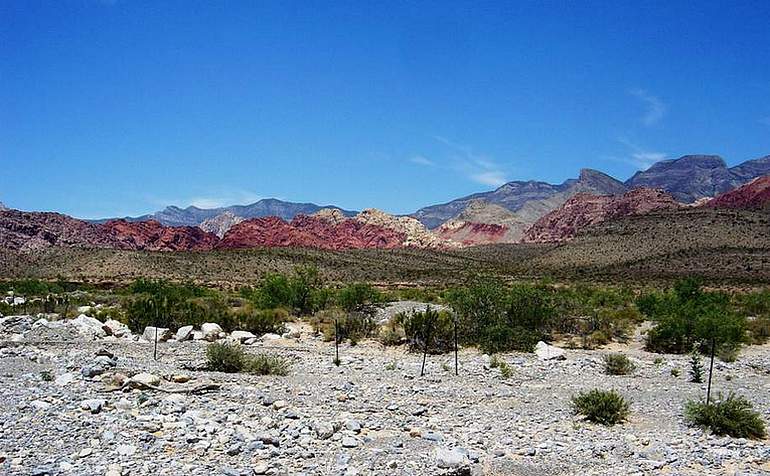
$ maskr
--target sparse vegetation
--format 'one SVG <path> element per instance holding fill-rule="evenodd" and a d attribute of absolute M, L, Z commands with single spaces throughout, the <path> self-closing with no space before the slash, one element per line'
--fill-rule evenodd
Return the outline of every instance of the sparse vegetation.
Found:
<path fill-rule="evenodd" d="M 231 373 L 246 372 L 258 375 L 287 375 L 290 366 L 287 361 L 281 357 L 264 354 L 251 355 L 247 354 L 239 344 L 223 343 L 216 342 L 208 345 L 206 352 L 207 362 L 207 366 L 209 370 Z"/>
<path fill-rule="evenodd" d="M 703 364 L 702 366 L 700 355 L 696 348 L 694 348 L 690 355 L 690 365 L 689 374 L 690 382 L 695 383 L 703 383 Z"/>
<path fill-rule="evenodd" d="M 627 419 L 630 411 L 630 405 L 623 396 L 613 390 L 607 391 L 595 389 L 587 392 L 582 392 L 572 398 L 572 404 L 574 412 L 584 416 L 586 420 L 604 425 L 610 426 L 621 423 Z"/>
<path fill-rule="evenodd" d="M 609 375 L 628 375 L 634 372 L 636 367 L 628 358 L 628 357 L 622 354 L 611 354 L 604 357 L 605 373 Z"/>
<path fill-rule="evenodd" d="M 685 406 L 685 418 L 693 425 L 707 428 L 717 435 L 727 435 L 738 438 L 745 438 L 760 439 L 766 436 L 765 424 L 760 415 L 754 411 L 750 402 L 744 398 L 730 393 L 726 398 L 719 398 L 716 402 L 708 404 L 704 402 L 688 402 Z"/>
<path fill-rule="evenodd" d="M 695 345 L 701 345 L 706 349 L 713 339 L 719 347 L 724 345 L 736 347 L 747 340 L 745 317 L 734 310 L 728 295 L 724 293 L 703 291 L 699 280 L 691 278 L 677 282 L 673 290 L 665 293 L 652 293 L 642 296 L 637 302 L 639 309 L 655 322 L 655 326 L 647 333 L 646 348 L 654 352 L 685 353 Z"/>

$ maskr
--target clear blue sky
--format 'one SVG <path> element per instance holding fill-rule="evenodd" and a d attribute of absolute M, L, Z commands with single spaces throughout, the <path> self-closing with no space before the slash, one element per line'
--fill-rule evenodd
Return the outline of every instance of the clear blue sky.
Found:
<path fill-rule="evenodd" d="M 493 187 L 506 180 L 535 179 L 557 182 L 576 175 L 581 167 L 597 168 L 623 179 L 655 159 L 693 153 L 719 153 L 731 164 L 770 154 L 770 2 L 546 2 L 380 2 L 52 0 L 3 0 L 0 11 L 0 201 L 19 209 L 60 211 L 86 218 L 145 213 L 169 205 L 245 203 L 263 197 L 336 204 L 348 208 L 376 207 L 399 213 Z"/>

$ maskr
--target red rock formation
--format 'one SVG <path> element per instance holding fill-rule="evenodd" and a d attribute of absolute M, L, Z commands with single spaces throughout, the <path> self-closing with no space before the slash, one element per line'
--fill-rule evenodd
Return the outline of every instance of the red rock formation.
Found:
<path fill-rule="evenodd" d="M 111 239 L 102 232 L 99 226 L 61 214 L 44 212 L 26 212 L 15 210 L 0 211 L 0 248 L 26 251 L 53 246 L 73 246 L 110 247 L 114 245 Z"/>
<path fill-rule="evenodd" d="M 551 212 L 540 219 L 525 232 L 522 242 L 555 242 L 567 240 L 575 236 L 578 231 L 588 226 L 606 221 L 617 217 L 647 213 L 654 210 L 677 208 L 681 206 L 670 194 L 658 189 L 638 188 L 619 196 L 607 195 L 596 195 L 585 193 L 578 194 L 572 197 L 559 208 Z"/>
<path fill-rule="evenodd" d="M 508 226 L 499 224 L 469 222 L 458 220 L 451 220 L 438 228 L 435 232 L 440 239 L 447 240 L 451 240 L 459 243 L 465 246 L 484 244 L 497 243 L 504 240 L 509 230 Z"/>
<path fill-rule="evenodd" d="M 362 223 L 350 219 L 337 223 L 319 217 L 299 215 L 288 223 L 276 217 L 269 217 L 246 220 L 233 226 L 225 235 L 217 247 L 222 248 L 277 247 L 303 247 L 338 250 L 343 249 L 370 248 L 397 248 L 406 240 L 404 234 L 382 227 Z"/>
<path fill-rule="evenodd" d="M 754 179 L 754 180 L 731 191 L 719 195 L 708 202 L 705 206 L 713 208 L 724 208 L 754 210 L 766 209 L 770 207 L 770 175 Z"/>
<path fill-rule="evenodd" d="M 125 220 L 113 220 L 101 225 L 102 231 L 115 243 L 115 247 L 120 249 L 158 251 L 203 251 L 213 249 L 218 241 L 218 237 L 211 233 L 206 232 L 197 227 L 166 227 L 154 220 L 135 222 L 129 222 Z"/>

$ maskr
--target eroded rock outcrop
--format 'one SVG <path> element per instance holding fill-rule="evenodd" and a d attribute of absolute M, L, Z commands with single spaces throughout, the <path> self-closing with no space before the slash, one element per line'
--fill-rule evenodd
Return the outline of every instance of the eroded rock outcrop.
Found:
<path fill-rule="evenodd" d="M 643 188 L 639 188 L 618 196 L 582 193 L 574 196 L 557 209 L 544 216 L 525 232 L 523 242 L 557 242 L 567 240 L 575 236 L 577 232 L 584 228 L 616 217 L 642 214 L 661 209 L 674 209 L 682 206 L 669 194 L 661 190 Z"/>
<path fill-rule="evenodd" d="M 713 208 L 722 208 L 752 210 L 758 210 L 770 208 L 770 174 L 756 179 L 744 185 L 733 190 L 720 195 L 707 202 L 706 206 Z"/>

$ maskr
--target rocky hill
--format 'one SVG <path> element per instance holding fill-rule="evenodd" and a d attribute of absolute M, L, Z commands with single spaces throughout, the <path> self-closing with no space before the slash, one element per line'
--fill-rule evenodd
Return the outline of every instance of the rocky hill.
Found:
<path fill-rule="evenodd" d="M 164 251 L 205 251 L 213 249 L 219 240 L 215 234 L 206 232 L 197 227 L 167 227 L 154 220 L 139 222 L 129 222 L 125 220 L 113 220 L 101 225 L 97 225 L 102 233 L 109 237 L 111 243 L 111 247 L 129 250 Z"/>
<path fill-rule="evenodd" d="M 31 251 L 52 246 L 65 246 L 111 247 L 115 245 L 115 241 L 108 235 L 104 233 L 100 226 L 85 222 L 59 213 L 39 212 L 26 212 L 15 210 L 0 211 L 0 248 L 14 250 Z"/>
<path fill-rule="evenodd" d="M 199 228 L 207 232 L 215 234 L 221 239 L 227 231 L 234 225 L 244 220 L 244 218 L 235 215 L 229 211 L 203 221 L 199 226 Z"/>
<path fill-rule="evenodd" d="M 454 244 L 441 239 L 427 229 L 424 225 L 414 218 L 404 216 L 396 217 L 376 209 L 365 209 L 352 219 L 361 223 L 375 226 L 391 230 L 405 236 L 402 246 L 411 246 L 419 248 L 443 248 Z"/>
<path fill-rule="evenodd" d="M 561 207 L 549 213 L 540 219 L 525 232 L 523 238 L 523 242 L 557 242 L 567 240 L 575 236 L 577 232 L 586 227 L 619 217 L 642 214 L 661 209 L 674 209 L 682 207 L 672 196 L 662 190 L 639 188 L 621 195 L 595 195 L 587 193 L 580 193 L 567 200 Z"/>
<path fill-rule="evenodd" d="M 644 187 L 655 188 L 660 188 L 670 193 L 679 201 L 685 203 L 691 203 L 701 198 L 714 196 L 726 192 L 747 182 L 758 176 L 770 173 L 770 156 L 745 162 L 729 169 L 721 157 L 713 155 L 688 155 L 678 159 L 661 161 L 644 171 L 638 172 L 627 181 L 626 185 L 630 188 Z"/>
<path fill-rule="evenodd" d="M 277 217 L 258 218 L 246 220 L 233 226 L 216 247 L 223 249 L 263 247 L 299 247 L 336 250 L 366 248 L 395 248 L 403 246 L 406 235 L 390 229 L 349 219 L 337 224 L 315 216 L 298 215 L 289 223 Z"/>
<path fill-rule="evenodd" d="M 439 228 L 437 232 L 442 238 L 453 239 L 468 245 L 503 242 L 510 243 L 521 241 L 524 232 L 541 217 L 558 207 L 571 197 L 577 193 L 616 194 L 623 193 L 626 189 L 622 183 L 603 173 L 590 169 L 583 169 L 577 179 L 571 179 L 558 186 L 554 186 L 546 193 L 540 193 L 536 196 L 528 193 L 521 194 L 521 189 L 506 183 L 493 198 L 475 198 L 465 202 L 465 207 L 456 217 Z M 545 188 L 539 187 L 540 192 L 545 192 Z M 494 227 L 479 225 L 499 225 Z M 495 199 L 502 201 L 497 202 L 489 201 Z"/>
<path fill-rule="evenodd" d="M 751 210 L 760 210 L 770 208 L 770 174 L 753 180 L 742 186 L 718 196 L 708 202 L 705 206 L 713 208 L 725 208 Z"/>
<path fill-rule="evenodd" d="M 3 202 L 0 202 L 0 211 L 3 211 L 8 209 L 4 204 Z"/>

